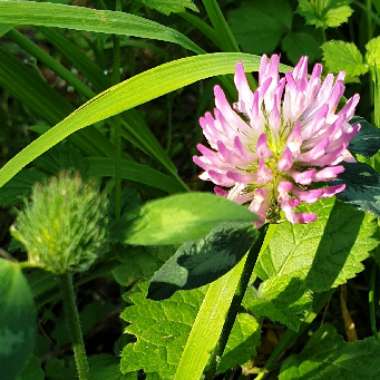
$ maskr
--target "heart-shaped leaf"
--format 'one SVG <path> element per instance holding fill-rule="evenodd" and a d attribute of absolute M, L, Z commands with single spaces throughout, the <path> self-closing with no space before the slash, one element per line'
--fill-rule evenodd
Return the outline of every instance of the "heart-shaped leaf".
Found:
<path fill-rule="evenodd" d="M 361 123 L 361 128 L 359 132 L 352 140 L 349 146 L 350 151 L 355 154 L 360 154 L 364 156 L 369 157 L 373 155 L 379 151 L 380 147 L 380 130 L 372 125 L 365 119 L 358 116 L 356 116 L 351 119 L 350 123 L 352 124 Z"/>
<path fill-rule="evenodd" d="M 251 223 L 226 223 L 216 227 L 206 236 L 198 241 L 188 242 L 182 245 L 172 257 L 156 272 L 151 281 L 148 292 L 148 298 L 159 300 L 170 297 L 176 291 L 182 289 L 192 289 L 210 283 L 225 274 L 239 262 L 252 245 L 258 236 L 258 232 L 253 227 Z"/>

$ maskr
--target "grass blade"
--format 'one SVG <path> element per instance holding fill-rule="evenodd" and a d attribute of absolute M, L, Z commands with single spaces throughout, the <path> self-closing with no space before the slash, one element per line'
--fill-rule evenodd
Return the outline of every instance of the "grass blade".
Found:
<path fill-rule="evenodd" d="M 116 11 L 104 10 L 97 10 L 89 8 L 44 2 L 27 1 L 17 0 L 0 0 L 0 23 L 6 24 L 19 25 L 31 25 L 64 28 L 94 32 L 98 32 L 158 40 L 169 42 L 179 45 L 186 49 L 198 54 L 204 52 L 201 48 L 183 34 L 171 28 L 162 25 L 156 22 L 134 15 Z"/>
<path fill-rule="evenodd" d="M 184 188 L 179 184 L 177 180 L 170 176 L 164 174 L 159 171 L 148 166 L 149 165 L 140 164 L 134 161 L 126 159 L 121 159 L 119 168 L 120 172 L 120 178 L 143 184 L 163 191 L 170 194 L 174 193 L 183 192 Z M 89 164 L 88 175 L 96 177 L 114 177 L 115 165 L 113 160 L 109 158 L 95 157 L 86 158 L 86 162 Z"/>

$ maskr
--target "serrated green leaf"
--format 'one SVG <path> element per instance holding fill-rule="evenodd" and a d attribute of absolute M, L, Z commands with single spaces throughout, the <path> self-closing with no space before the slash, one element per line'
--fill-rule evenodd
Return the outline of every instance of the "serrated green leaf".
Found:
<path fill-rule="evenodd" d="M 31 291 L 18 265 L 14 263 L 0 259 L 0 298 L 1 302 L 0 315 L 0 358 L 1 380 L 14 380 L 17 375 L 21 372 L 31 356 L 34 345 L 36 315 Z"/>
<path fill-rule="evenodd" d="M 255 268 L 256 274 L 265 281 L 260 285 L 257 298 L 251 302 L 250 310 L 258 315 L 262 315 L 285 324 L 293 329 L 298 329 L 305 313 L 310 310 L 314 293 L 324 292 L 345 282 L 364 269 L 362 261 L 369 256 L 369 252 L 378 245 L 378 239 L 374 236 L 377 230 L 377 226 L 373 217 L 363 213 L 344 203 L 330 199 L 306 208 L 317 213 L 318 221 L 308 225 L 293 225 L 287 222 L 271 227 L 275 229 L 268 247 L 261 255 Z"/>
<path fill-rule="evenodd" d="M 236 319 L 223 354 L 218 364 L 217 373 L 222 373 L 229 369 L 245 363 L 254 357 L 256 353 L 256 349 L 260 341 L 261 328 L 259 322 L 251 315 L 247 313 L 239 313 Z"/>
<path fill-rule="evenodd" d="M 336 182 L 346 184 L 346 189 L 338 195 L 338 198 L 347 203 L 349 203 L 359 208 L 361 210 L 373 212 L 376 216 L 380 216 L 380 176 L 373 168 L 366 164 L 362 163 L 345 163 L 345 172 L 341 174 Z"/>
<path fill-rule="evenodd" d="M 90 125 L 147 102 L 158 97 L 195 82 L 216 75 L 220 75 L 234 72 L 234 67 L 237 61 L 243 61 L 247 70 L 257 70 L 259 58 L 254 56 L 240 53 L 215 53 L 180 59 L 162 65 L 139 74 L 110 88 L 91 99 L 26 147 L 2 167 L 0 171 L 0 187 L 6 183 L 26 165 L 55 145 L 70 135 Z M 3 61 L 0 56 L 0 66 Z M 9 70 L 7 66 L 3 67 Z"/>
<path fill-rule="evenodd" d="M 351 125 L 352 124 L 360 123 L 361 127 L 359 133 L 352 139 L 348 148 L 352 154 L 358 154 L 362 155 L 366 157 L 370 157 L 377 153 L 380 149 L 380 129 L 375 127 L 371 124 L 365 119 L 361 117 L 355 116 L 350 121 Z"/>
<path fill-rule="evenodd" d="M 121 371 L 125 374 L 131 374 L 141 369 L 146 373 L 148 380 L 172 380 L 189 334 L 204 296 L 206 289 L 202 288 L 189 291 L 180 291 L 169 299 L 157 302 L 146 299 L 147 284 L 139 284 L 127 298 L 133 303 L 122 312 L 122 318 L 131 324 L 124 331 L 137 337 L 137 341 L 126 345 L 123 349 L 121 363 Z M 225 352 L 221 359 L 219 366 L 219 372 L 232 366 L 242 364 L 254 355 L 256 347 L 260 338 L 260 328 L 258 322 L 250 315 L 244 313 L 238 315 L 230 335 Z"/>
<path fill-rule="evenodd" d="M 307 55 L 310 61 L 312 62 L 319 58 L 321 53 L 321 50 L 319 46 L 319 42 L 316 40 L 312 34 L 304 32 L 289 32 L 286 36 L 282 41 L 282 48 L 292 63 L 295 64 L 297 63 L 301 56 Z"/>
<path fill-rule="evenodd" d="M 361 53 L 354 43 L 351 43 L 343 41 L 332 40 L 327 42 L 326 42 L 321 46 L 323 53 L 323 58 L 327 71 L 336 73 L 343 70 L 346 74 L 345 82 L 358 82 L 361 75 L 365 74 L 368 70 L 367 65 L 363 63 L 363 58 Z"/>
<path fill-rule="evenodd" d="M 156 10 L 166 15 L 173 13 L 177 13 L 184 12 L 188 9 L 195 11 L 199 11 L 193 0 L 141 0 L 144 5 L 148 7 Z"/>
<path fill-rule="evenodd" d="M 312 336 L 301 354 L 290 356 L 284 363 L 281 369 L 279 377 L 280 380 L 323 380 L 327 379 L 346 380 L 352 380 L 363 379 L 374 380 L 380 378 L 380 369 L 377 359 L 380 354 L 380 340 L 375 337 L 368 338 L 354 342 L 345 342 L 332 326 L 328 325 L 324 325 Z"/>
<path fill-rule="evenodd" d="M 198 54 L 204 51 L 192 41 L 181 33 L 171 28 L 162 25 L 156 22 L 135 15 L 122 12 L 103 10 L 99 10 L 83 7 L 43 2 L 16 0 L 0 0 L 0 23 L 15 25 L 31 25 L 64 28 L 94 32 L 108 33 L 143 38 L 148 38 L 175 43 Z"/>
<path fill-rule="evenodd" d="M 294 331 L 298 330 L 303 320 L 312 309 L 313 303 L 313 292 L 305 287 L 303 276 L 305 275 L 301 272 L 300 273 L 295 272 L 293 273 L 272 277 L 262 283 L 255 295 L 244 300 L 244 304 L 246 308 L 257 316 L 268 317 L 272 320 L 282 323 Z"/>
<path fill-rule="evenodd" d="M 366 45 L 366 49 L 367 51 L 366 56 L 367 62 L 369 65 L 378 66 L 380 65 L 380 36 L 370 40 Z"/>
<path fill-rule="evenodd" d="M 228 21 L 236 39 L 244 51 L 250 52 L 258 54 L 271 52 L 276 48 L 283 34 L 290 30 L 292 22 L 293 12 L 287 0 L 278 1 L 276 0 L 267 0 L 265 1 L 259 1 L 251 2 L 247 1 L 235 10 L 231 11 L 228 15 Z"/>
<path fill-rule="evenodd" d="M 168 298 L 178 290 L 185 289 L 193 289 L 205 285 L 214 281 L 226 273 L 238 263 L 250 248 L 258 236 L 258 232 L 253 228 L 252 223 L 223 223 L 210 231 L 208 235 L 198 241 L 185 243 L 177 251 L 154 275 L 150 282 L 148 293 L 148 298 L 158 300 Z"/>
<path fill-rule="evenodd" d="M 299 0 L 298 11 L 306 20 L 307 24 L 322 28 L 337 27 L 346 22 L 347 22 L 353 11 L 350 6 L 351 0 Z"/>
<path fill-rule="evenodd" d="M 251 222 L 257 217 L 246 208 L 221 197 L 208 193 L 195 193 L 179 194 L 148 202 L 141 208 L 138 215 L 131 225 L 125 229 L 123 241 L 126 243 L 136 245 L 165 245 L 180 244 L 187 241 L 199 239 L 208 233 L 211 229 L 224 222 Z"/>
<path fill-rule="evenodd" d="M 146 374 L 148 380 L 156 378 L 163 380 L 172 380 L 189 332 L 196 316 L 204 295 L 204 289 L 197 289 L 189 291 L 180 291 L 169 299 L 158 302 L 146 299 L 147 284 L 139 284 L 129 298 L 132 304 L 123 311 L 122 318 L 130 323 L 124 331 L 137 337 L 137 341 L 126 345 L 123 350 L 121 361 L 121 371 L 125 374 L 143 369 Z"/>

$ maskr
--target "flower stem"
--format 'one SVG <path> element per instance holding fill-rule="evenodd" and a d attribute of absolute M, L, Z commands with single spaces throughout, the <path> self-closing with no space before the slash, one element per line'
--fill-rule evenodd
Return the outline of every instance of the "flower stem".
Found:
<path fill-rule="evenodd" d="M 76 304 L 73 284 L 72 275 L 67 273 L 61 276 L 61 286 L 66 320 L 68 329 L 71 339 L 72 347 L 74 354 L 75 363 L 79 380 L 89 380 L 89 368 L 86 354 L 81 326 L 78 312 Z"/>
<path fill-rule="evenodd" d="M 222 333 L 218 346 L 216 354 L 220 356 L 222 355 L 226 345 L 238 312 L 250 280 L 255 264 L 264 241 L 267 229 L 265 225 L 260 231 L 260 234 L 257 240 L 249 252 L 242 274 L 238 287 L 230 307 Z"/>
<path fill-rule="evenodd" d="M 261 250 L 267 230 L 267 226 L 263 226 L 260 231 L 258 238 L 248 253 L 247 257 L 240 279 L 239 283 L 229 309 L 218 344 L 215 350 L 212 362 L 209 369 L 206 374 L 206 379 L 214 378 L 217 364 L 217 358 L 222 356 L 235 321 L 238 312 L 247 288 L 249 284 L 255 264 Z"/>
<path fill-rule="evenodd" d="M 372 333 L 374 336 L 378 336 L 376 317 L 376 310 L 375 295 L 376 277 L 377 265 L 376 263 L 372 263 L 371 271 L 370 273 L 369 290 L 368 297 L 369 305 L 370 325 Z"/>

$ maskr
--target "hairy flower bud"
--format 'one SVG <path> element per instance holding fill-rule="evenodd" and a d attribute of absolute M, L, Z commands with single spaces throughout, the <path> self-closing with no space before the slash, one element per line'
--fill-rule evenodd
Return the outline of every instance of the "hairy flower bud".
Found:
<path fill-rule="evenodd" d="M 205 171 L 200 175 L 201 179 L 211 181 L 216 185 L 215 192 L 241 204 L 249 204 L 248 208 L 260 217 L 257 227 L 266 221 L 277 222 L 282 214 L 292 223 L 308 223 L 317 219 L 315 214 L 302 212 L 297 209 L 300 204 L 316 202 L 319 198 L 330 197 L 344 190 L 345 185 L 325 186 L 345 170 L 341 162 L 354 160 L 347 148 L 351 140 L 359 132 L 360 124 L 351 125 L 349 121 L 352 117 L 359 100 L 359 95 L 355 95 L 347 101 L 343 107 L 338 107 L 344 92 L 344 72 L 339 73 L 336 78 L 330 73 L 322 80 L 322 65 L 316 64 L 309 76 L 307 57 L 302 57 L 293 70 L 287 73 L 281 78 L 279 74 L 279 55 L 274 55 L 269 58 L 264 55 L 261 60 L 259 72 L 259 87 L 253 92 L 250 88 L 241 63 L 236 66 L 235 83 L 239 97 L 233 108 L 229 103 L 223 91 L 219 86 L 215 86 L 215 108 L 213 113 L 207 112 L 199 121 L 210 148 L 198 143 L 197 147 L 201 155 L 193 157 L 194 162 Z"/>
<path fill-rule="evenodd" d="M 45 183 L 34 185 L 30 201 L 26 201 L 24 209 L 19 212 L 15 223 L 11 229 L 12 235 L 25 246 L 30 264 L 35 265 L 57 274 L 86 271 L 107 248 L 108 234 L 108 201 L 104 194 L 99 193 L 98 188 L 92 183 L 84 183 L 78 174 L 61 173 L 58 177 L 54 177 Z"/>

